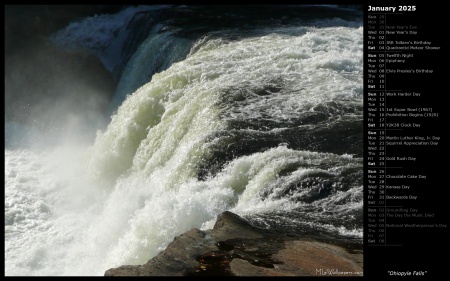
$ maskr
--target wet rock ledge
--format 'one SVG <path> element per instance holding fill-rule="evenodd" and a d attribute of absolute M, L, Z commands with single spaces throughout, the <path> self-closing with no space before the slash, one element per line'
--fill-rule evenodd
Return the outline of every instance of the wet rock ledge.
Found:
<path fill-rule="evenodd" d="M 105 272 L 105 276 L 361 276 L 363 269 L 362 245 L 349 242 L 328 241 L 303 237 L 293 237 L 262 230 L 251 226 L 247 221 L 235 214 L 227 211 L 219 215 L 213 229 L 204 231 L 193 229 L 178 236 L 168 245 L 166 249 L 143 265 L 126 265 L 110 269 Z"/>

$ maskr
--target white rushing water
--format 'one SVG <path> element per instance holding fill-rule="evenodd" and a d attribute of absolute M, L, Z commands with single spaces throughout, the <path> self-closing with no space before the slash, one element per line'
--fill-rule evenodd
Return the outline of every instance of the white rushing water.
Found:
<path fill-rule="evenodd" d="M 307 112 L 313 112 L 324 104 L 341 104 L 346 107 L 362 108 L 362 63 L 363 29 L 350 25 L 335 27 L 307 27 L 276 30 L 266 35 L 233 41 L 222 39 L 200 39 L 186 59 L 157 74 L 124 101 L 106 129 L 98 134 L 94 144 L 87 147 L 63 145 L 52 148 L 21 148 L 5 150 L 5 275 L 103 275 L 106 269 L 126 264 L 142 264 L 162 250 L 178 235 L 192 228 L 211 228 L 217 215 L 228 209 L 239 214 L 257 214 L 274 210 L 289 211 L 306 203 L 278 195 L 279 188 L 313 174 L 325 174 L 329 177 L 338 177 L 346 169 L 362 169 L 362 160 L 348 155 L 293 150 L 283 145 L 232 160 L 218 173 L 203 180 L 197 179 L 197 165 L 211 154 L 211 148 L 219 140 L 213 137 L 215 132 L 227 129 L 228 121 L 265 118 L 278 122 L 286 122 Z M 325 211 L 329 209 L 346 211 L 361 208 L 362 186 L 356 186 L 346 191 L 338 192 L 334 197 L 316 201 L 315 205 Z M 271 96 L 257 96 L 235 107 L 219 106 L 221 97 L 231 90 L 251 92 L 272 83 L 283 86 L 283 90 Z M 340 233 L 361 236 L 361 227 L 350 229 L 338 226 Z M 298 168 L 288 176 L 282 178 L 277 173 L 291 165 Z M 362 119 L 361 112 L 346 113 L 342 118 Z M 344 206 L 337 202 L 345 197 L 353 198 Z M 290 198 L 302 197 L 306 191 L 297 191 Z M 267 197 L 258 196 L 262 192 L 269 192 Z"/>

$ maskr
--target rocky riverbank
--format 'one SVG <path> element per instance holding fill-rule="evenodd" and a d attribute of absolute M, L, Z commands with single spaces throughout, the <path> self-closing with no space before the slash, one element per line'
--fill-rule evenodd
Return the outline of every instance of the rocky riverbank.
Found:
<path fill-rule="evenodd" d="M 107 270 L 104 276 L 362 276 L 363 264 L 362 244 L 360 243 L 319 238 L 301 237 L 293 237 L 256 228 L 252 226 L 245 220 L 237 215 L 230 212 L 224 212 L 219 216 L 213 229 L 204 231 L 197 229 L 190 230 L 177 237 L 168 245 L 166 249 L 143 265 L 127 265 Z"/>

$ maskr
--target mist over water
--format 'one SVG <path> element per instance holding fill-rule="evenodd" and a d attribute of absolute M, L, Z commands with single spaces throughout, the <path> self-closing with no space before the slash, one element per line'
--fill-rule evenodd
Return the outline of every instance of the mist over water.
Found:
<path fill-rule="evenodd" d="M 109 107 L 112 113 L 109 122 L 81 122 L 75 134 L 68 123 L 54 134 L 20 122 L 6 121 L 5 141 L 5 160 L 5 275 L 103 275 L 107 269 L 127 264 L 143 264 L 162 250 L 178 235 L 193 228 L 209 229 L 219 213 L 229 210 L 247 218 L 255 225 L 295 233 L 327 234 L 353 239 L 362 237 L 362 59 L 363 35 L 361 11 L 353 9 L 343 10 L 337 7 L 309 8 L 306 20 L 301 14 L 294 20 L 284 19 L 276 24 L 249 23 L 245 28 L 225 27 L 208 30 L 196 37 L 187 37 L 172 23 L 156 20 L 156 7 L 134 7 L 112 15 L 91 17 L 73 24 L 55 34 L 52 40 L 62 46 L 66 44 L 90 50 L 100 57 L 109 71 L 117 70 L 126 54 L 112 55 L 112 50 L 123 52 L 126 48 L 118 47 L 132 31 L 132 15 L 148 11 L 155 22 L 149 29 L 148 37 L 135 47 L 121 73 L 116 91 Z M 103 27 L 92 33 L 93 22 Z"/>

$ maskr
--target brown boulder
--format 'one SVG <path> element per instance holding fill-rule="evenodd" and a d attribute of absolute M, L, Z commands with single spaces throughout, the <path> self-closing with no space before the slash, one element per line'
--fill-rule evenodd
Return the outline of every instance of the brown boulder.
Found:
<path fill-rule="evenodd" d="M 361 276 L 363 267 L 362 252 L 362 244 L 343 245 L 336 243 L 331 243 L 303 237 L 290 237 L 280 234 L 276 234 L 252 227 L 243 219 L 237 215 L 227 211 L 219 216 L 213 229 L 204 231 L 193 229 L 177 237 L 168 245 L 166 249 L 143 265 L 132 266 L 128 265 L 107 270 L 104 276 L 325 276 Z"/>

